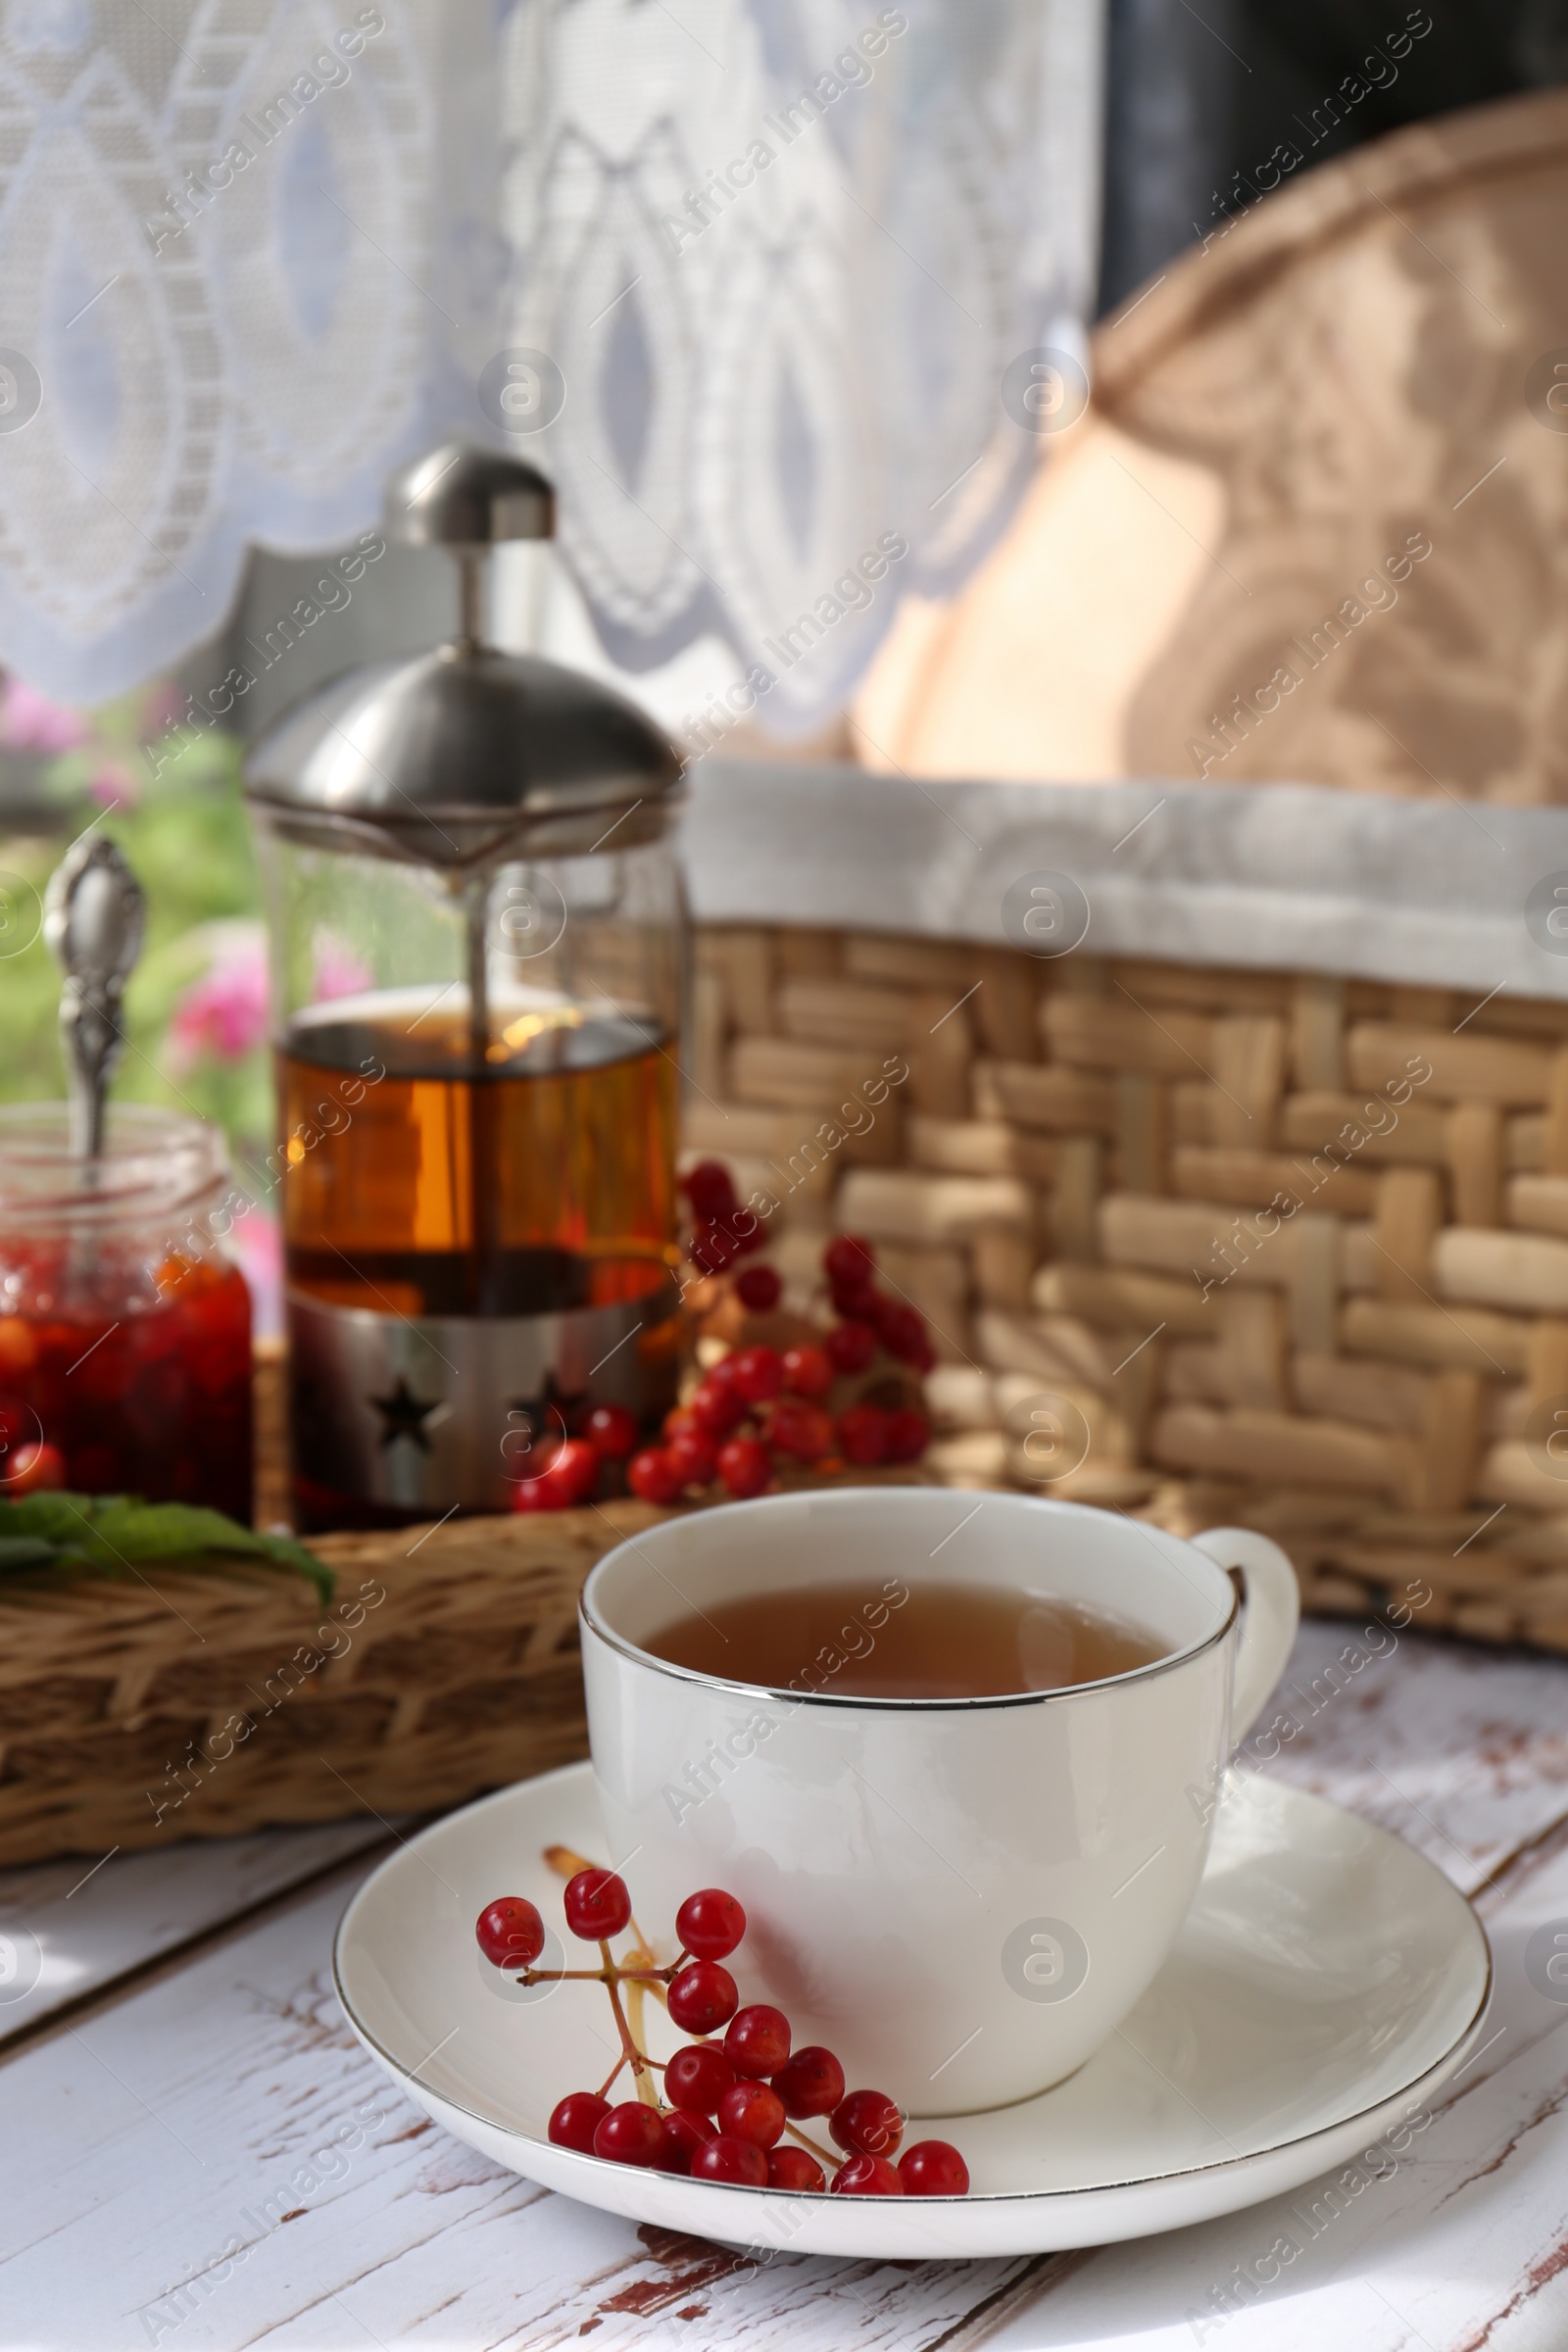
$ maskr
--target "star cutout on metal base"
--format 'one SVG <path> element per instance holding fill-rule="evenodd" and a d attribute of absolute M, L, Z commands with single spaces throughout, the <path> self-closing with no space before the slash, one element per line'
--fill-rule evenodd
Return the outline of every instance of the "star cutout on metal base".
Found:
<path fill-rule="evenodd" d="M 416 1397 L 410 1390 L 405 1375 L 399 1374 L 393 1393 L 386 1396 L 372 1396 L 369 1400 L 383 1417 L 384 1425 L 378 1443 L 386 1449 L 400 1437 L 409 1438 L 427 1455 L 432 1449 L 425 1426 L 430 1416 L 440 1410 L 438 1401 L 424 1402 Z"/>
<path fill-rule="evenodd" d="M 584 1399 L 586 1392 L 566 1392 L 559 1386 L 553 1367 L 546 1371 L 541 1388 L 535 1396 L 511 1398 L 500 1447 L 509 1465 L 507 1476 L 519 1485 L 532 1482 L 554 1453 L 555 1446 L 566 1439 L 571 1425 L 569 1415 Z"/>
<path fill-rule="evenodd" d="M 542 1435 L 554 1422 L 564 1437 L 571 1411 L 585 1400 L 588 1392 L 582 1390 L 567 1392 L 558 1385 L 554 1367 L 546 1371 L 541 1389 L 534 1396 L 510 1398 L 509 1422 L 516 1426 L 514 1416 L 525 1422 L 531 1435 Z"/>

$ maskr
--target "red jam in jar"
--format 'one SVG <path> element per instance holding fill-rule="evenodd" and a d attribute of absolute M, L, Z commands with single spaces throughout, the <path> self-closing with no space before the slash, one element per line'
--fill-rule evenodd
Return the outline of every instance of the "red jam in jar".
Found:
<path fill-rule="evenodd" d="M 63 1105 L 0 1106 L 0 1499 L 44 1487 L 207 1504 L 248 1523 L 252 1498 L 252 1372 L 250 1297 L 244 1278 L 221 1250 L 230 1212 L 223 1140 L 199 1120 L 132 1104 L 111 1110 L 106 1151 L 89 1175 L 69 1153 Z"/>

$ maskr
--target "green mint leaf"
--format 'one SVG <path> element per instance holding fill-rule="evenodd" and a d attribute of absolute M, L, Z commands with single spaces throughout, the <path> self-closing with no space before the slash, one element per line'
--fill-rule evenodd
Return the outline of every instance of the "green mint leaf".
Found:
<path fill-rule="evenodd" d="M 224 1556 L 240 1557 L 306 1577 L 323 1602 L 331 1600 L 334 1574 L 296 1540 L 254 1532 L 214 1509 L 177 1503 L 148 1503 L 135 1496 L 91 1496 L 60 1493 L 39 1493 L 12 1500 L 0 1500 L 0 1570 L 51 1564 L 86 1566 L 111 1575 L 146 1562 L 196 1564 Z M 17 1547 L 29 1547 L 24 1561 Z"/>
<path fill-rule="evenodd" d="M 20 1536 L 0 1536 L 0 1573 L 53 1564 L 59 1555 L 57 1547 L 43 1538 Z"/>

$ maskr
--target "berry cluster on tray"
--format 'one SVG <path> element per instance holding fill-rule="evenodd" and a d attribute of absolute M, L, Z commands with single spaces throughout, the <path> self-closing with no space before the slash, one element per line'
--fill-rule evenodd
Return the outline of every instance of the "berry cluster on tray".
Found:
<path fill-rule="evenodd" d="M 554 2106 L 547 2131 L 552 2143 L 610 2161 L 741 2186 L 863 2195 L 958 2196 L 968 2192 L 968 2172 L 958 2149 L 940 2139 L 917 2141 L 899 2154 L 906 2121 L 894 2099 L 876 2088 L 848 2089 L 843 2066 L 831 2050 L 815 2044 L 793 2049 L 789 2019 L 772 2003 L 741 2004 L 735 1979 L 723 1965 L 746 1936 L 746 1912 L 735 1896 L 710 1887 L 689 1895 L 676 1911 L 677 1959 L 661 1967 L 633 1918 L 626 1883 L 614 1872 L 587 1866 L 572 1876 L 563 1894 L 566 1925 L 572 1936 L 599 1946 L 599 1968 L 537 1970 L 547 1934 L 537 1905 L 517 1895 L 499 1898 L 479 1913 L 475 1935 L 484 1957 L 522 1985 L 564 1981 L 601 1982 L 609 1994 L 621 2053 L 599 2089 L 570 2091 Z M 673 2025 L 691 2038 L 665 2062 L 649 2056 L 627 2011 L 643 1992 L 662 2000 Z M 638 2095 L 612 2105 L 610 2093 L 628 2068 Z M 812 2138 L 799 2126 L 823 2118 L 834 2148 Z M 636 1940 L 617 1962 L 610 1942 L 630 1928 Z"/>
<path fill-rule="evenodd" d="M 694 1388 L 665 1417 L 659 1443 L 645 1444 L 634 1415 L 621 1404 L 596 1405 L 570 1433 L 544 1440 L 540 1467 L 514 1487 L 514 1507 L 522 1511 L 566 1509 L 627 1491 L 652 1503 L 669 1505 L 720 1491 L 735 1499 L 756 1496 L 774 1484 L 780 1471 L 810 1469 L 827 1476 L 852 1467 L 909 1464 L 923 1457 L 931 1437 L 920 1384 L 936 1359 L 924 1315 L 878 1283 L 873 1245 L 854 1235 L 836 1234 L 822 1251 L 822 1270 L 831 1322 L 792 1315 L 782 1308 L 783 1285 L 776 1268 L 764 1262 L 743 1264 L 767 1239 L 759 1218 L 741 1206 L 729 1172 L 719 1160 L 701 1161 L 682 1179 L 692 1217 L 685 1250 L 697 1277 L 691 1293 L 704 1362 Z M 760 1325 L 771 1337 L 750 1337 Z"/>

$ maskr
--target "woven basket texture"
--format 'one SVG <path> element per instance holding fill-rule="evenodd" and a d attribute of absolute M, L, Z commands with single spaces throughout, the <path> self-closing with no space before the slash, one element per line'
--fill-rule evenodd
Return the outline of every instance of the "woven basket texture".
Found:
<path fill-rule="evenodd" d="M 1294 1555 L 1307 1607 L 1338 1614 L 1389 1607 L 1474 1638 L 1568 1651 L 1568 1006 L 1313 975 L 1015 952 L 902 936 L 710 927 L 700 943 L 688 1149 L 726 1156 L 781 1231 L 774 1257 L 803 1297 L 829 1226 L 868 1236 L 889 1279 L 929 1314 L 943 1360 L 932 1380 L 939 1474 L 957 1484 L 1015 1483 L 1147 1514 L 1180 1530 L 1236 1521 L 1273 1533 Z"/>
<path fill-rule="evenodd" d="M 0 1605 L 0 1864 L 139 1847 L 364 1812 L 397 1815 L 438 1807 L 586 1753 L 576 1621 L 579 1586 L 601 1552 L 662 1514 L 632 1501 L 594 1511 L 451 1522 L 426 1534 L 325 1536 L 312 1544 L 337 1573 L 333 1601 L 324 1607 L 303 1580 L 265 1571 L 149 1568 L 141 1578 L 8 1590 Z"/>

